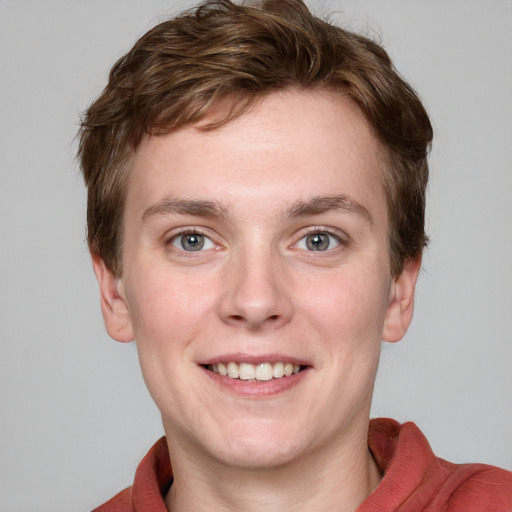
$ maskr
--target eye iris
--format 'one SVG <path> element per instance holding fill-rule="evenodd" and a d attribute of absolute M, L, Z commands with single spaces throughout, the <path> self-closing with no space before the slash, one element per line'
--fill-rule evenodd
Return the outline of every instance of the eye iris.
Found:
<path fill-rule="evenodd" d="M 306 244 L 309 250 L 316 251 L 322 251 L 326 250 L 329 246 L 329 236 L 324 233 L 314 233 L 306 237 Z"/>
<path fill-rule="evenodd" d="M 186 234 L 181 237 L 181 244 L 184 250 L 189 251 L 197 251 L 201 249 L 204 245 L 204 239 L 203 235 L 191 233 L 192 234 Z"/>

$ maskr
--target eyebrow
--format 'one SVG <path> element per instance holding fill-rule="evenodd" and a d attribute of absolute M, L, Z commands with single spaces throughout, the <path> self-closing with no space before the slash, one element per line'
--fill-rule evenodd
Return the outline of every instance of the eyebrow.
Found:
<path fill-rule="evenodd" d="M 319 215 L 331 211 L 340 210 L 360 216 L 366 220 L 371 225 L 373 225 L 373 219 L 368 209 L 358 202 L 346 195 L 341 194 L 330 196 L 317 196 L 305 201 L 297 201 L 285 215 L 285 218 L 306 216 L 311 215 Z"/>
<path fill-rule="evenodd" d="M 145 222 L 153 216 L 178 214 L 183 215 L 189 215 L 213 218 L 225 219 L 227 215 L 226 209 L 217 203 L 212 201 L 204 200 L 192 200 L 171 198 L 167 197 L 151 206 L 146 209 L 142 216 L 142 221 Z"/>
<path fill-rule="evenodd" d="M 373 225 L 373 220 L 368 210 L 362 205 L 353 199 L 343 194 L 330 196 L 316 196 L 306 201 L 298 201 L 283 215 L 283 219 L 312 215 L 319 215 L 331 211 L 340 210 L 360 216 L 366 220 L 370 225 Z M 145 210 L 142 217 L 142 221 L 145 222 L 153 216 L 178 214 L 181 215 L 189 215 L 226 220 L 228 216 L 226 208 L 213 201 L 205 200 L 179 199 L 168 197 L 152 205 Z"/>

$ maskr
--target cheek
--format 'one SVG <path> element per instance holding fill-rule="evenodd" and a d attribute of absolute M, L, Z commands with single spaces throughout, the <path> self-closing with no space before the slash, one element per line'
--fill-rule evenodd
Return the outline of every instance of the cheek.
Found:
<path fill-rule="evenodd" d="M 205 279 L 177 273 L 170 273 L 167 269 L 157 270 L 153 267 L 150 272 L 139 272 L 137 280 L 128 291 L 128 301 L 135 335 L 138 345 L 164 345 L 172 348 L 179 344 L 186 344 L 203 327 L 201 320 L 205 318 L 205 313 L 212 308 L 212 296 L 204 291 L 212 288 L 206 285 Z"/>
<path fill-rule="evenodd" d="M 191 370 L 195 369 L 195 357 L 198 347 L 197 341 L 203 340 L 207 322 L 211 321 L 211 297 L 200 293 L 198 280 L 188 278 L 177 273 L 171 274 L 166 268 L 158 271 L 154 268 L 149 272 L 138 272 L 136 281 L 127 290 L 127 295 L 141 369 L 147 387 L 153 399 L 161 411 L 184 410 L 187 406 L 188 394 L 182 394 L 183 382 L 188 382 L 191 386 L 189 375 Z"/>
<path fill-rule="evenodd" d="M 307 287 L 309 291 L 304 290 L 300 295 L 303 310 L 307 311 L 315 325 L 329 334 L 328 338 L 337 343 L 342 341 L 346 344 L 356 343 L 360 345 L 365 342 L 373 343 L 376 339 L 380 342 L 387 307 L 388 293 L 387 281 L 375 274 L 362 271 L 349 272 L 341 271 L 331 274 L 327 279 L 312 281 Z"/>

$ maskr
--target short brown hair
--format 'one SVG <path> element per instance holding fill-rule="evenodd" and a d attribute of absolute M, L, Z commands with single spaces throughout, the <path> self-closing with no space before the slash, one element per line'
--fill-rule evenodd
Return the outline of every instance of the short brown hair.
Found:
<path fill-rule="evenodd" d="M 98 253 L 115 275 L 120 275 L 122 270 L 121 254 L 123 214 L 126 188 L 127 162 L 145 136 L 169 133 L 201 120 L 224 100 L 222 112 L 207 128 L 212 129 L 239 116 L 259 99 L 273 92 L 289 88 L 329 90 L 339 91 L 355 103 L 373 129 L 383 151 L 383 185 L 389 216 L 390 265 L 392 274 L 399 275 L 406 260 L 420 256 L 427 241 L 424 229 L 425 194 L 428 172 L 427 156 L 432 137 L 432 128 L 427 114 L 415 91 L 397 74 L 385 50 L 370 39 L 342 29 L 313 16 L 301 0 L 267 0 L 247 5 L 237 5 L 228 0 L 206 2 L 158 25 L 144 35 L 112 68 L 106 88 L 86 112 L 81 123 L 78 155 L 88 191 L 88 241 L 91 252 Z"/>

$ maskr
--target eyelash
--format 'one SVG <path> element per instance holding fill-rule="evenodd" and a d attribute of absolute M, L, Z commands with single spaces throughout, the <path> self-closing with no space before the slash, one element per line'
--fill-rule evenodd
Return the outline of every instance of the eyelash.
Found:
<path fill-rule="evenodd" d="M 312 257 L 321 256 L 317 253 L 330 253 L 338 249 L 349 246 L 350 240 L 347 239 L 347 235 L 338 231 L 334 232 L 333 228 L 327 227 L 313 227 L 302 233 L 300 237 L 296 242 L 291 245 L 291 248 L 300 250 Z M 176 252 L 185 257 L 197 257 L 201 253 L 213 249 L 216 245 L 212 238 L 203 232 L 195 228 L 184 228 L 178 232 L 173 234 L 167 238 L 165 243 L 169 250 Z M 317 235 L 327 235 L 330 239 L 334 239 L 336 243 L 335 247 L 330 248 L 331 242 L 328 242 L 328 246 L 324 249 L 313 250 L 307 247 L 302 249 L 299 245 L 303 240 L 306 245 L 308 236 Z M 204 249 L 202 245 L 198 250 L 187 250 L 183 247 L 178 247 L 174 245 L 182 237 L 196 235 L 203 237 L 203 245 L 205 242 L 208 246 Z"/>
<path fill-rule="evenodd" d="M 203 232 L 194 228 L 185 228 L 174 234 L 166 238 L 165 244 L 169 250 L 180 254 L 182 256 L 191 257 L 200 255 L 195 253 L 199 253 L 215 248 L 216 244 L 213 242 L 212 238 L 207 235 Z M 178 242 L 181 237 L 196 235 L 204 238 L 204 243 L 209 242 L 212 246 L 205 249 L 201 248 L 197 250 L 191 250 L 187 251 L 184 247 L 177 247 L 173 245 Z"/>
<path fill-rule="evenodd" d="M 310 257 L 319 256 L 317 253 L 324 253 L 342 249 L 349 246 L 350 240 L 346 234 L 337 230 L 333 230 L 333 228 L 325 226 L 326 227 L 316 227 L 308 229 L 306 232 L 301 233 L 301 236 L 298 241 L 293 244 L 292 247 L 306 252 Z M 308 237 L 317 234 L 322 235 L 326 235 L 336 241 L 337 245 L 331 249 L 329 246 L 324 250 L 300 249 L 298 246 L 301 241 L 305 241 Z"/>

